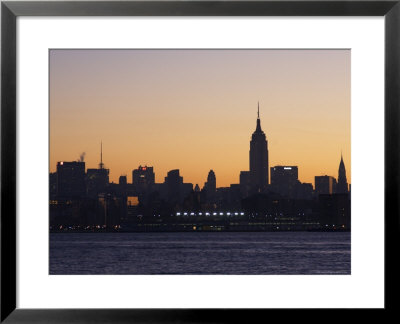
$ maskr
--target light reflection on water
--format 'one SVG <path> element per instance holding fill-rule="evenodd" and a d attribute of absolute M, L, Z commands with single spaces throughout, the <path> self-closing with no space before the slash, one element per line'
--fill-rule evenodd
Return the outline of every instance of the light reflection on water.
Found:
<path fill-rule="evenodd" d="M 50 233 L 50 274 L 265 274 L 350 274 L 351 251 L 350 246 L 350 233 L 296 232 L 264 232 L 208 233 Z"/>

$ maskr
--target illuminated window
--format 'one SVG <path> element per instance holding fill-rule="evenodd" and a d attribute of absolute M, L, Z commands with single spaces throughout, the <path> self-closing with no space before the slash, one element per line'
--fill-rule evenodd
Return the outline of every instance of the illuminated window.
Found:
<path fill-rule="evenodd" d="M 128 196 L 127 198 L 127 202 L 128 206 L 137 206 L 139 203 L 138 197 L 136 196 Z"/>

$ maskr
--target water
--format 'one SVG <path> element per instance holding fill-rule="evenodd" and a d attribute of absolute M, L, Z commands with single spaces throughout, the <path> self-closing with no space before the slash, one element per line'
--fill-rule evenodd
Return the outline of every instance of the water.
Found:
<path fill-rule="evenodd" d="M 351 266 L 350 232 L 327 233 L 327 232 L 230 232 L 211 233 L 201 233 L 50 233 L 50 274 L 261 274 L 350 274 Z"/>

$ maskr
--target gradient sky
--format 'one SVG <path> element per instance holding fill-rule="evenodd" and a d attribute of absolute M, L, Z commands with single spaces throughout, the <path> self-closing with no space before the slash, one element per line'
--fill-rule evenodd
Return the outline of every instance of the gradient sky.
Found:
<path fill-rule="evenodd" d="M 203 186 L 210 168 L 216 172 L 217 188 L 239 182 L 239 171 L 249 169 L 249 142 L 256 125 L 258 100 L 260 104 L 261 127 L 267 135 L 270 165 L 298 165 L 300 181 L 314 183 L 314 176 L 327 174 L 337 178 L 341 152 L 346 166 L 347 178 L 350 184 L 350 50 L 50 50 L 50 171 L 55 172 L 57 161 L 75 161 L 85 151 L 86 168 L 97 168 L 100 158 L 100 142 L 103 141 L 103 161 L 110 170 L 110 181 L 118 182 L 119 175 L 128 175 L 128 182 L 132 182 L 132 170 L 140 165 L 154 166 L 156 182 L 162 182 L 170 169 L 179 169 L 184 181 Z"/>

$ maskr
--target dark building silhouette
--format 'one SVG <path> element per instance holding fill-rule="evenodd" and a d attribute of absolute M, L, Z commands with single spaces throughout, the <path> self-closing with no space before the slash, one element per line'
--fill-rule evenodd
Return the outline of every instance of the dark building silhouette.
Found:
<path fill-rule="evenodd" d="M 177 168 L 176 170 L 172 170 L 167 173 L 167 177 L 165 177 L 165 181 L 167 192 L 167 198 L 168 202 L 173 203 L 178 203 L 181 199 L 181 186 L 183 183 L 183 179 L 184 178 L 179 175 L 179 171 Z"/>
<path fill-rule="evenodd" d="M 181 177 L 179 173 L 179 169 L 175 169 L 168 172 L 165 178 L 164 187 L 166 191 L 166 197 L 168 202 L 173 205 L 181 203 L 191 192 L 193 189 L 193 184 L 189 183 L 183 183 L 183 177 Z"/>
<path fill-rule="evenodd" d="M 87 194 L 89 197 L 96 197 L 99 193 L 103 193 L 106 191 L 109 184 L 109 169 L 88 169 L 87 172 L 86 176 Z"/>
<path fill-rule="evenodd" d="M 332 227 L 344 229 L 350 229 L 351 225 L 351 205 L 350 200 L 348 194 L 339 194 L 327 195 L 323 194 L 318 197 L 319 207 L 319 220 L 322 228 L 327 227 Z"/>
<path fill-rule="evenodd" d="M 251 180 L 251 176 L 250 171 L 241 171 L 240 174 L 240 181 L 239 179 L 241 195 L 243 198 L 249 196 L 251 192 L 251 187 L 252 183 Z"/>
<path fill-rule="evenodd" d="M 57 194 L 58 198 L 65 199 L 77 199 L 85 196 L 86 192 L 85 179 L 85 162 L 57 162 Z"/>
<path fill-rule="evenodd" d="M 317 195 L 326 194 L 331 194 L 335 193 L 336 185 L 336 179 L 330 176 L 325 175 L 323 176 L 315 176 L 315 192 Z"/>
<path fill-rule="evenodd" d="M 122 174 L 119 178 L 119 182 L 116 190 L 118 197 L 120 197 L 121 203 L 120 212 L 121 210 L 121 221 L 128 221 L 128 191 L 127 176 Z"/>
<path fill-rule="evenodd" d="M 96 218 L 96 223 L 100 225 L 104 228 L 108 228 L 109 229 L 115 226 L 120 224 L 124 214 L 126 211 L 126 201 L 111 191 L 107 193 L 102 193 L 98 195 L 96 209 L 97 207 Z"/>
<path fill-rule="evenodd" d="M 216 178 L 215 174 L 213 170 L 210 170 L 208 174 L 207 181 L 204 185 L 204 190 L 207 202 L 214 202 L 216 198 Z"/>
<path fill-rule="evenodd" d="M 49 180 L 49 190 L 50 200 L 55 200 L 57 197 L 57 172 L 53 172 L 55 173 L 50 173 Z"/>
<path fill-rule="evenodd" d="M 294 198 L 296 195 L 296 187 L 299 182 L 298 179 L 298 166 L 275 166 L 271 168 L 271 183 L 270 190 L 283 196 Z"/>
<path fill-rule="evenodd" d="M 231 184 L 230 187 L 230 191 L 229 200 L 230 208 L 233 209 L 239 210 L 241 206 L 241 186 L 238 184 Z"/>
<path fill-rule="evenodd" d="M 119 178 L 119 185 L 124 186 L 128 185 L 127 184 L 127 176 L 125 175 L 121 175 Z"/>
<path fill-rule="evenodd" d="M 298 182 L 296 185 L 295 194 L 295 198 L 298 199 L 309 200 L 313 199 L 313 185 L 310 183 L 302 183 Z"/>
<path fill-rule="evenodd" d="M 339 230 L 350 230 L 350 196 L 343 159 L 339 162 L 338 185 L 334 177 L 326 176 L 315 176 L 315 192 L 312 183 L 301 183 L 298 179 L 298 166 L 277 166 L 269 168 L 267 138 L 261 127 L 258 107 L 257 125 L 250 142 L 249 161 L 249 171 L 240 171 L 240 184 L 232 184 L 228 187 L 216 188 L 216 176 L 213 170 L 209 171 L 203 190 L 197 184 L 185 183 L 178 169 L 169 171 L 163 183 L 155 183 L 154 167 L 140 166 L 132 172 L 132 183 L 128 183 L 126 175 L 120 176 L 118 183 L 109 183 L 109 170 L 104 167 L 102 156 L 102 143 L 99 167 L 95 169 L 88 169 L 86 173 L 82 154 L 79 162 L 57 162 L 57 172 L 49 174 L 50 214 L 50 225 L 53 230 L 116 231 L 132 230 L 137 231 L 252 230 Z"/>
<path fill-rule="evenodd" d="M 201 197 L 200 188 L 196 184 L 195 190 L 189 193 L 184 198 L 182 206 L 184 210 L 189 210 L 193 212 L 194 211 L 199 211 L 201 208 Z M 198 190 L 196 190 L 196 188 L 197 186 Z"/>
<path fill-rule="evenodd" d="M 250 179 L 253 192 L 263 192 L 267 187 L 269 183 L 268 166 L 268 144 L 265 133 L 262 131 L 261 126 L 259 114 L 259 107 L 258 105 L 257 124 L 256 129 L 252 135 L 250 143 L 250 150 L 249 154 L 250 166 Z"/>
<path fill-rule="evenodd" d="M 138 193 L 144 193 L 149 192 L 152 188 L 155 182 L 155 175 L 153 169 L 153 167 L 143 166 L 139 166 L 138 169 L 133 170 L 132 173 L 132 182 L 134 186 Z"/>
<path fill-rule="evenodd" d="M 98 194 L 106 192 L 109 184 L 109 169 L 104 168 L 104 164 L 102 158 L 102 142 L 101 144 L 100 161 L 98 169 L 87 169 L 86 180 L 86 185 L 87 195 L 90 197 L 97 197 Z"/>
<path fill-rule="evenodd" d="M 338 176 L 337 189 L 337 193 L 348 193 L 348 185 L 347 181 L 346 172 L 345 166 L 343 160 L 343 156 L 341 156 L 341 160 L 339 165 Z"/>
<path fill-rule="evenodd" d="M 216 199 L 217 205 L 220 210 L 226 210 L 230 208 L 230 187 L 219 187 L 221 188 L 217 188 L 216 195 Z"/>

